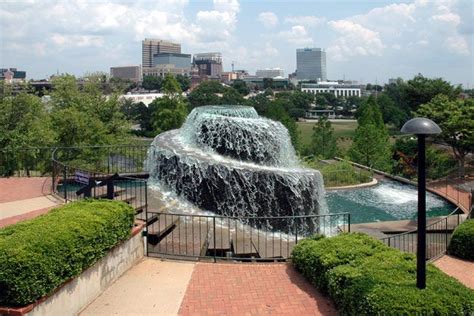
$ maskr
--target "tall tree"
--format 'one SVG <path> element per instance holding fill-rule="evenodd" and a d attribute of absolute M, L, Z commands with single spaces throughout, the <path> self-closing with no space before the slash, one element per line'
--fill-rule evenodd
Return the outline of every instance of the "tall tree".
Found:
<path fill-rule="evenodd" d="M 289 116 L 285 109 L 283 105 L 284 101 L 280 100 L 274 100 L 269 104 L 268 109 L 266 113 L 266 117 L 274 120 L 279 121 L 287 128 L 293 145 L 295 149 L 299 149 L 300 145 L 300 140 L 299 131 L 295 120 Z"/>
<path fill-rule="evenodd" d="M 242 96 L 245 96 L 249 94 L 250 92 L 250 90 L 245 82 L 246 81 L 240 80 L 242 79 L 238 79 L 233 81 L 231 87 L 238 91 Z"/>
<path fill-rule="evenodd" d="M 219 94 L 224 93 L 224 88 L 219 82 L 213 81 L 204 81 L 199 84 L 190 94 L 189 92 L 188 98 L 189 104 L 191 109 L 198 106 L 220 104 L 220 99 Z"/>
<path fill-rule="evenodd" d="M 334 135 L 334 130 L 332 127 L 331 122 L 327 119 L 328 118 L 324 116 L 319 119 L 317 124 L 313 127 L 313 131 L 310 148 L 313 155 L 326 159 L 333 158 L 336 154 L 337 150 L 337 146 L 336 139 Z"/>
<path fill-rule="evenodd" d="M 189 76 L 185 75 L 178 74 L 177 76 L 176 74 L 176 79 L 178 82 L 182 91 L 186 91 L 190 89 L 191 85 L 191 80 Z"/>
<path fill-rule="evenodd" d="M 374 97 L 369 97 L 369 99 L 361 106 L 358 121 L 358 125 L 349 154 L 352 160 L 373 168 L 388 171 L 390 168 L 390 158 L 391 154 L 389 141 L 389 135 L 382 118 L 382 115 Z"/>
<path fill-rule="evenodd" d="M 162 87 L 165 94 L 162 98 L 156 99 L 150 105 L 154 110 L 152 113 L 152 125 L 156 133 L 160 133 L 169 130 L 181 127 L 187 115 L 187 106 L 181 94 L 181 89 L 179 84 L 175 77 L 168 75 L 164 79 Z"/>
<path fill-rule="evenodd" d="M 460 176 L 464 176 L 465 172 L 465 159 L 468 153 L 474 152 L 474 99 L 458 100 L 451 100 L 448 96 L 442 95 L 438 95 L 429 102 L 421 106 L 416 113 L 416 115 L 426 117 L 431 119 L 439 125 L 443 132 L 439 136 L 440 139 L 451 147 L 455 156 L 459 163 Z"/>

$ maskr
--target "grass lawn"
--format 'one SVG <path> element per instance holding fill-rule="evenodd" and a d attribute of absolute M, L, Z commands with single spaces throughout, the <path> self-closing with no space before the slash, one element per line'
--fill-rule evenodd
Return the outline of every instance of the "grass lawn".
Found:
<path fill-rule="evenodd" d="M 343 137 L 347 137 L 351 138 L 355 135 L 355 130 L 357 127 L 357 121 L 334 121 L 330 123 L 334 129 L 334 133 L 336 138 Z M 317 124 L 314 122 L 297 122 L 298 128 L 300 132 L 301 140 L 302 145 L 307 145 L 311 142 L 311 138 L 313 131 L 313 126 Z"/>

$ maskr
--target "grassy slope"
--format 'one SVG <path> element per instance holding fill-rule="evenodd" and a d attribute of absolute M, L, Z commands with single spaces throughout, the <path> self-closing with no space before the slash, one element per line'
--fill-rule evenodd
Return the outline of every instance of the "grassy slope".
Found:
<path fill-rule="evenodd" d="M 357 127 L 357 122 L 353 121 L 339 121 L 335 122 L 331 122 L 334 129 L 336 138 L 343 137 L 347 137 L 351 138 L 355 135 L 355 130 Z M 308 145 L 311 141 L 311 136 L 313 132 L 312 128 L 317 123 L 311 122 L 297 122 L 298 128 L 300 132 L 301 142 L 304 145 Z M 350 147 L 351 141 L 349 140 L 338 140 L 338 146 L 343 149 Z"/>

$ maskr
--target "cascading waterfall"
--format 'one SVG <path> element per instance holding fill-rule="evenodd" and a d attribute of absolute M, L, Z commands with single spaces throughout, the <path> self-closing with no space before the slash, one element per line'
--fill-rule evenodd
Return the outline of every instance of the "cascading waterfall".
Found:
<path fill-rule="evenodd" d="M 317 171 L 300 167 L 287 130 L 281 123 L 258 116 L 254 108 L 243 106 L 206 106 L 196 108 L 189 114 L 182 128 L 162 133 L 155 138 L 149 150 L 146 164 L 152 182 L 168 189 L 202 209 L 222 215 L 239 217 L 248 216 L 286 216 L 309 215 L 326 213 L 322 175 Z M 305 224 L 307 229 L 313 230 L 316 223 L 308 220 Z M 273 224 L 272 230 L 279 229 Z"/>

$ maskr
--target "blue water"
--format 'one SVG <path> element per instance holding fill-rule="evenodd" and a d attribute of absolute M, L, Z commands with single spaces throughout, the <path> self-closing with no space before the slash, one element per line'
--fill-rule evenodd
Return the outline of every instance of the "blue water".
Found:
<path fill-rule="evenodd" d="M 389 180 L 382 180 L 375 186 L 365 188 L 345 190 L 327 191 L 326 195 L 329 212 L 332 213 L 349 212 L 351 215 L 351 223 L 364 223 L 382 221 L 416 219 L 417 209 L 417 191 L 416 187 Z M 455 207 L 441 198 L 433 194 L 428 192 L 426 200 L 427 210 L 427 217 L 440 216 L 446 215 L 452 212 Z"/>

